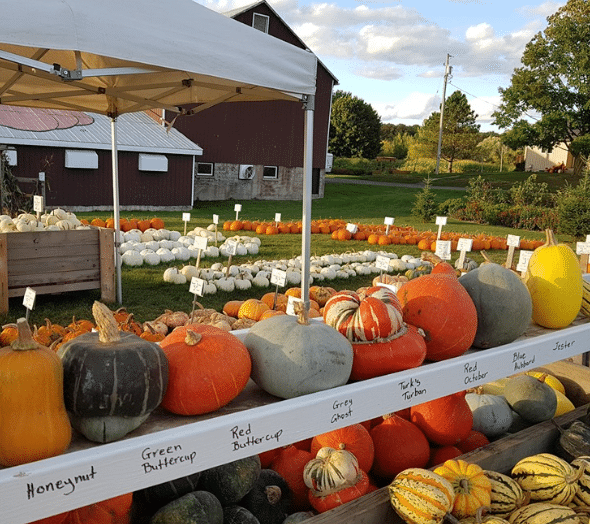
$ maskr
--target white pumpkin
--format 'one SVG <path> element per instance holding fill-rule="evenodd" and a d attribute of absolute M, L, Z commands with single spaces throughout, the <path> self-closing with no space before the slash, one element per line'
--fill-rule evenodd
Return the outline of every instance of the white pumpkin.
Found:
<path fill-rule="evenodd" d="M 198 268 L 195 267 L 197 266 L 189 265 L 185 265 L 180 271 L 186 278 L 188 282 L 189 281 L 194 277 L 199 277 L 199 272 Z"/>
<path fill-rule="evenodd" d="M 479 431 L 489 438 L 498 436 L 506 432 L 512 424 L 514 419 L 514 414 L 509 404 L 503 396 L 483 393 L 471 392 L 466 394 L 465 398 L 473 414 L 473 424 L 472 429 Z"/>
<path fill-rule="evenodd" d="M 143 264 L 143 256 L 139 253 L 141 252 L 131 249 L 124 252 L 121 257 L 122 263 L 131 266 L 139 266 Z"/>
<path fill-rule="evenodd" d="M 157 265 L 161 262 L 160 257 L 155 251 L 149 249 L 145 249 L 141 251 L 140 252 L 140 253 L 143 258 L 144 263 L 148 264 L 149 265 Z"/>
<path fill-rule="evenodd" d="M 163 280 L 170 283 L 177 284 L 183 284 L 187 282 L 186 278 L 183 274 L 179 272 L 178 268 L 174 267 L 170 267 L 172 268 L 167 268 L 164 272 L 163 276 Z"/>

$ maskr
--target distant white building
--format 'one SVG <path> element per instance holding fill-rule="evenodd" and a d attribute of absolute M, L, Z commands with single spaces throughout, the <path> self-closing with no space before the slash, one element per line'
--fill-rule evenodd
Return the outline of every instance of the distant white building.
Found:
<path fill-rule="evenodd" d="M 544 151 L 540 148 L 526 146 L 525 151 L 525 167 L 526 171 L 543 171 L 562 163 L 565 165 L 566 171 L 573 170 L 574 164 L 574 158 L 563 143 L 555 146 L 551 152 Z"/>

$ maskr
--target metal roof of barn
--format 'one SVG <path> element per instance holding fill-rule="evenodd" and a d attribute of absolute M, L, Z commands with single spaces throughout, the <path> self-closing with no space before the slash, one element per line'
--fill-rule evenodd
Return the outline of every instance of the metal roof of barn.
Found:
<path fill-rule="evenodd" d="M 111 149 L 111 122 L 109 117 L 100 114 L 75 111 L 64 111 L 1 105 L 0 110 L 0 143 L 8 145 L 26 145 L 46 147 L 58 147 L 84 149 Z M 174 128 L 166 129 L 144 112 L 122 114 L 117 117 L 117 147 L 119 151 L 187 155 L 201 155 L 203 149 Z"/>

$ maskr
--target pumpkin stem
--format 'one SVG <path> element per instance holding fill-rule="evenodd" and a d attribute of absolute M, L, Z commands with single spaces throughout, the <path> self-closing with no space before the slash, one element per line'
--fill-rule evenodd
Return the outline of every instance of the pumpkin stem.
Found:
<path fill-rule="evenodd" d="M 276 504 L 280 501 L 282 494 L 280 487 L 275 485 L 266 486 L 265 490 L 265 494 L 269 503 L 272 505 Z"/>
<path fill-rule="evenodd" d="M 105 305 L 98 301 L 94 301 L 92 308 L 92 312 L 94 317 L 99 335 L 99 341 L 106 344 L 115 342 L 119 340 L 121 336 L 117 322 L 112 311 Z"/>
<path fill-rule="evenodd" d="M 546 241 L 544 245 L 542 247 L 556 246 L 558 244 L 553 232 L 551 229 L 547 228 L 545 231 L 546 235 Z"/>
<path fill-rule="evenodd" d="M 198 344 L 201 340 L 202 339 L 202 335 L 194 331 L 189 329 L 186 333 L 185 342 L 188 346 L 194 346 Z"/>
<path fill-rule="evenodd" d="M 493 263 L 493 262 L 489 257 L 486 251 L 485 250 L 481 250 L 480 253 L 484 260 L 483 264 L 484 263 Z"/>
<path fill-rule="evenodd" d="M 14 350 L 28 350 L 35 349 L 40 346 L 34 339 L 29 325 L 25 317 L 17 319 L 18 336 L 16 340 L 11 343 L 11 348 Z"/>
<path fill-rule="evenodd" d="M 298 323 L 304 325 L 309 325 L 308 311 L 303 302 L 295 302 L 293 307 L 294 311 L 297 316 Z"/>

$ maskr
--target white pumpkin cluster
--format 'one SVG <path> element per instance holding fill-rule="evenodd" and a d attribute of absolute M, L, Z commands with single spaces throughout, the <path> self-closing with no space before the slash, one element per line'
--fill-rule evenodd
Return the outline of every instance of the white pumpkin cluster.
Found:
<path fill-rule="evenodd" d="M 8 215 L 0 215 L 0 233 L 19 232 L 44 231 L 55 231 L 77 229 L 88 229 L 89 226 L 83 225 L 74 213 L 68 212 L 60 208 L 57 208 L 48 213 L 41 214 L 38 220 L 36 215 L 29 213 L 22 213 L 14 218 Z"/>
<path fill-rule="evenodd" d="M 190 282 L 193 277 L 200 278 L 206 282 L 202 294 L 212 294 L 218 291 L 231 292 L 235 290 L 246 290 L 252 287 L 257 288 L 267 288 L 271 286 L 271 276 L 274 269 L 286 272 L 286 287 L 298 286 L 301 282 L 301 272 L 302 262 L 301 255 L 293 258 L 270 261 L 263 260 L 237 265 L 224 266 L 221 262 L 215 262 L 208 268 L 198 268 L 193 265 L 186 265 L 180 269 L 176 268 L 169 268 L 165 270 L 163 279 L 167 282 L 174 283 L 183 283 Z M 378 254 L 389 258 L 391 271 L 403 271 L 425 263 L 419 259 L 405 255 L 400 258 L 394 253 L 368 250 L 361 252 L 316 256 L 310 257 L 310 284 L 339 279 L 345 279 L 359 275 L 379 274 L 382 270 L 375 265 Z M 404 269 L 394 270 L 390 264 L 395 261 L 399 261 L 404 264 Z M 184 279 L 177 277 L 177 273 L 181 275 Z"/>

